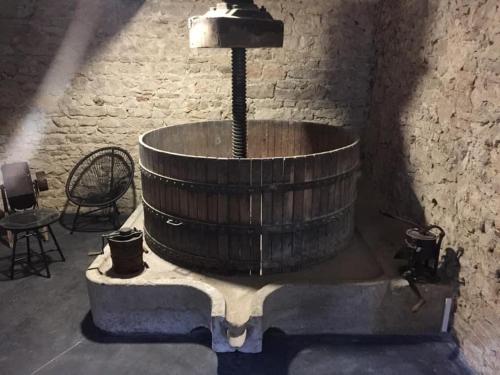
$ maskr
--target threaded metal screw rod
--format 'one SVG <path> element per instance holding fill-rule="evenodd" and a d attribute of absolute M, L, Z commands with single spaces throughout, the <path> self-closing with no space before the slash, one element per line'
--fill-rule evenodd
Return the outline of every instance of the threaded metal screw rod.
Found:
<path fill-rule="evenodd" d="M 233 114 L 232 135 L 232 154 L 234 158 L 246 158 L 247 150 L 247 133 L 246 102 L 246 48 L 232 48 L 232 110 Z"/>

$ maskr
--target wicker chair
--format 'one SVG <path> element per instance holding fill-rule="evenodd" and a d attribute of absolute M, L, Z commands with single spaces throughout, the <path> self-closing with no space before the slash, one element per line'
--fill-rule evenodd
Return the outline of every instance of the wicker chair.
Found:
<path fill-rule="evenodd" d="M 134 174 L 134 163 L 132 158 L 126 150 L 118 147 L 106 147 L 97 150 L 89 154 L 80 160 L 70 172 L 66 186 L 66 194 L 69 201 L 78 207 L 71 228 L 71 234 L 75 231 L 78 220 L 80 216 L 88 215 L 101 210 L 110 209 L 110 219 L 116 229 L 118 225 L 118 217 L 119 213 L 116 202 L 125 194 L 133 182 Z M 80 214 L 81 207 L 95 208 L 83 214 Z"/>

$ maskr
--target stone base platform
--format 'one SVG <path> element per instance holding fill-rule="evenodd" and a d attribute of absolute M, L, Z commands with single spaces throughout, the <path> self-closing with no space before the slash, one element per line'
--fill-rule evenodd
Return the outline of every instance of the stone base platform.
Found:
<path fill-rule="evenodd" d="M 249 353 L 261 352 L 263 333 L 270 328 L 277 328 L 289 334 L 435 334 L 447 329 L 449 306 L 445 309 L 445 300 L 451 297 L 451 286 L 441 284 L 418 285 L 425 302 L 414 312 L 419 300 L 406 281 L 397 275 L 397 268 L 387 252 L 387 238 L 380 239 L 380 231 L 358 230 L 352 244 L 334 259 L 299 272 L 257 277 L 228 277 L 194 272 L 162 260 L 147 248 L 143 257 L 148 267 L 142 274 L 131 278 L 120 278 L 112 273 L 109 249 L 105 247 L 104 254 L 98 256 L 86 272 L 93 321 L 100 329 L 116 334 L 186 334 L 196 328 L 207 327 L 212 333 L 212 349 L 217 352 L 239 351 Z M 134 212 L 125 225 L 142 229 L 142 207 Z"/>

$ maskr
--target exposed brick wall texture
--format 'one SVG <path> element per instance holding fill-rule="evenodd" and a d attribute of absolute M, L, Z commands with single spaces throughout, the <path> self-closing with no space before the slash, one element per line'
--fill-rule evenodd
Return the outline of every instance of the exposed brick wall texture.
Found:
<path fill-rule="evenodd" d="M 231 67 L 229 50 L 189 50 L 187 20 L 189 16 L 205 13 L 214 1 L 146 0 L 37 0 L 23 0 L 31 11 L 22 6 L 0 12 L 0 162 L 29 159 L 33 168 L 47 171 L 51 189 L 42 195 L 44 205 L 61 208 L 64 203 L 64 184 L 71 168 L 81 156 L 96 148 L 112 144 L 124 146 L 138 159 L 138 136 L 148 130 L 163 126 L 194 121 L 228 119 L 231 115 Z M 263 3 L 273 16 L 285 22 L 285 44 L 283 49 L 248 50 L 248 118 L 310 120 L 334 124 L 359 126 L 366 123 L 370 96 L 369 79 L 374 62 L 373 33 L 375 1 L 325 1 L 313 2 L 294 0 L 285 3 L 270 1 Z M 131 205 L 125 200 L 122 205 Z"/>
<path fill-rule="evenodd" d="M 460 294 L 455 326 L 468 360 L 483 374 L 499 373 L 499 285 L 498 212 L 499 76 L 500 24 L 498 1 L 378 0 L 262 1 L 274 17 L 285 21 L 285 45 L 283 49 L 251 50 L 248 57 L 248 118 L 308 120 L 364 128 L 364 149 L 365 183 L 380 193 L 381 204 L 399 213 L 440 224 L 447 229 L 446 246 L 463 248 Z M 71 168 L 81 156 L 99 147 L 117 144 L 129 150 L 137 161 L 139 135 L 148 130 L 177 123 L 230 118 L 230 56 L 227 50 L 192 50 L 188 49 L 187 17 L 205 12 L 213 1 L 147 0 L 20 0 L 3 2 L 0 8 L 0 162 L 27 160 L 35 170 L 46 170 L 51 189 L 41 197 L 44 206 L 64 207 L 64 184 Z M 121 206 L 133 205 L 129 194 Z"/>
<path fill-rule="evenodd" d="M 444 246 L 457 250 L 462 247 L 465 253 L 461 258 L 460 285 L 455 327 L 467 359 L 481 374 L 500 374 L 500 249 L 498 243 L 500 232 L 500 183 L 499 179 L 500 105 L 500 19 L 499 2 L 495 0 L 481 1 L 431 1 L 414 0 L 400 2 L 382 1 L 375 33 L 376 53 L 377 57 L 370 115 L 371 121 L 365 135 L 365 159 L 366 173 L 375 189 L 381 192 L 383 202 L 387 208 L 400 214 L 443 226 L 447 230 Z"/>

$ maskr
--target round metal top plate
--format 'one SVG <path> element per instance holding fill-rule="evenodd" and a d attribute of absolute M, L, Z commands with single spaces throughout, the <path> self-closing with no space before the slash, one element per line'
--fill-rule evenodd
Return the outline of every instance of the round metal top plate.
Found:
<path fill-rule="evenodd" d="M 57 210 L 44 208 L 36 209 L 19 212 L 9 215 L 0 220 L 0 227 L 1 227 L 7 230 L 17 231 L 21 231 L 35 229 L 52 224 L 60 218 L 60 214 Z"/>

